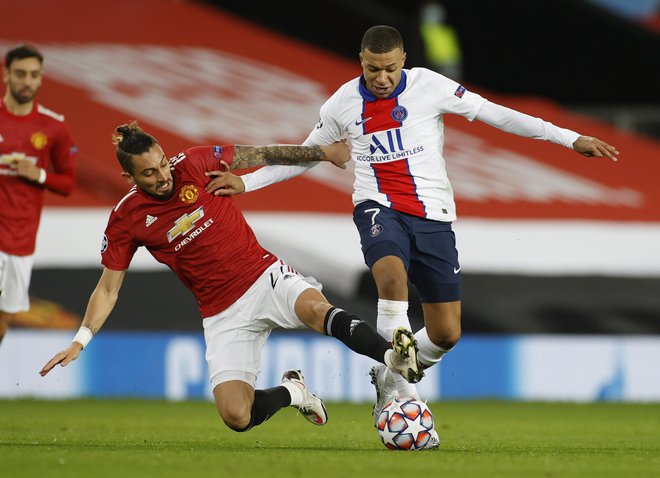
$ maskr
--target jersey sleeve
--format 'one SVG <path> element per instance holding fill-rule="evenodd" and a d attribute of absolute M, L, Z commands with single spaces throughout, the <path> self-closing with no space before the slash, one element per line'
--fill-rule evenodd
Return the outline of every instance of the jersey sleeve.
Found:
<path fill-rule="evenodd" d="M 234 145 L 208 145 L 206 146 L 197 146 L 187 149 L 185 153 L 187 160 L 195 163 L 193 166 L 198 168 L 201 173 L 213 170 L 223 169 L 222 160 L 230 166 L 233 164 L 235 147 Z"/>
<path fill-rule="evenodd" d="M 291 179 L 300 175 L 319 164 L 317 161 L 307 163 L 298 165 L 274 165 L 263 167 L 253 172 L 242 175 L 240 175 L 245 187 L 245 192 L 249 192 L 257 190 L 267 186 Z M 342 133 L 340 126 L 334 118 L 332 114 L 333 95 L 321 108 L 319 121 L 303 143 L 304 146 L 327 146 L 341 139 Z"/>
<path fill-rule="evenodd" d="M 75 173 L 75 158 L 77 149 L 69 129 L 66 123 L 62 123 L 58 131 L 51 153 L 51 170 L 46 172 L 46 179 L 44 185 L 50 191 L 66 196 L 73 192 L 76 180 Z"/>
<path fill-rule="evenodd" d="M 506 132 L 534 139 L 545 140 L 573 149 L 573 143 L 580 137 L 579 133 L 563 128 L 558 127 L 551 123 L 543 120 L 491 102 L 487 101 L 480 110 L 476 118 L 479 120 Z"/>
<path fill-rule="evenodd" d="M 101 253 L 102 258 L 101 263 L 110 270 L 122 271 L 128 269 L 131 261 L 139 245 L 126 226 L 119 214 L 114 209 L 111 214 L 102 240 Z"/>
<path fill-rule="evenodd" d="M 240 175 L 245 187 L 245 192 L 249 192 L 299 176 L 320 163 L 317 161 L 307 163 L 298 165 L 273 165 L 263 167 L 253 172 L 242 175 Z M 334 111 L 334 106 L 338 100 L 339 91 L 329 98 L 321 108 L 319 120 L 302 145 L 307 146 L 327 146 L 341 140 L 343 132 L 341 126 L 335 118 Z"/>
<path fill-rule="evenodd" d="M 460 115 L 466 117 L 469 121 L 473 121 L 484 103 L 486 99 L 475 93 L 468 90 L 462 85 L 442 75 L 429 70 L 427 73 L 427 80 L 428 87 L 432 90 L 429 94 L 429 98 L 434 98 L 437 103 L 437 107 L 442 114 L 448 113 Z"/>
<path fill-rule="evenodd" d="M 335 117 L 334 113 L 334 106 L 337 95 L 333 95 L 320 109 L 320 114 L 319 121 L 303 143 L 306 146 L 327 146 L 341 140 L 342 136 L 342 129 Z"/>

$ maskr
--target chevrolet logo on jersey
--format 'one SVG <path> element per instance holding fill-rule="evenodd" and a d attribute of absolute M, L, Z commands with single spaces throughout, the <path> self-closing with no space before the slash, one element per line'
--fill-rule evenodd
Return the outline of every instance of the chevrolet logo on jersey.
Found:
<path fill-rule="evenodd" d="M 182 236 L 186 234 L 194 228 L 197 221 L 204 217 L 204 211 L 202 205 L 190 214 L 185 213 L 175 221 L 175 226 L 168 231 L 167 236 L 170 243 L 179 236 Z"/>

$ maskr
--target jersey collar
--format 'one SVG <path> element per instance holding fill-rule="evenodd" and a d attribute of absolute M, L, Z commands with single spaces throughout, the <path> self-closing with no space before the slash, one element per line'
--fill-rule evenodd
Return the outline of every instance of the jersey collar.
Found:
<path fill-rule="evenodd" d="M 0 114 L 3 114 L 12 119 L 16 121 L 23 121 L 32 119 L 33 117 L 37 115 L 38 108 L 38 104 L 35 99 L 33 102 L 33 106 L 31 111 L 26 115 L 16 115 L 9 111 L 4 102 L 2 98 L 0 98 Z"/>
<path fill-rule="evenodd" d="M 379 99 L 369 91 L 364 84 L 364 77 L 362 74 L 359 79 L 359 92 L 362 97 L 364 101 L 374 101 Z M 407 76 L 405 70 L 402 70 L 402 74 L 400 82 L 394 90 L 391 95 L 389 95 L 387 99 L 393 98 L 399 95 L 406 87 L 407 80 Z"/>

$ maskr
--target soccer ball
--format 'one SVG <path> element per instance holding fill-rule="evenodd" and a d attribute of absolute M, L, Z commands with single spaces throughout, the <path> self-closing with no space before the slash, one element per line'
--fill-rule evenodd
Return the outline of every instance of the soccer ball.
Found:
<path fill-rule="evenodd" d="M 379 416 L 376 425 L 379 436 L 386 447 L 393 450 L 418 450 L 423 449 L 429 445 L 434 424 L 433 414 L 425 403 L 410 397 L 399 397 L 386 404 Z"/>

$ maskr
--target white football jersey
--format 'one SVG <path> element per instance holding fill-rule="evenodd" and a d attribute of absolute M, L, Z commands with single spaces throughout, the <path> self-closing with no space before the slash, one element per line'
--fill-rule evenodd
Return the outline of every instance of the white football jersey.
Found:
<path fill-rule="evenodd" d="M 319 122 L 303 144 L 308 145 L 327 145 L 346 137 L 350 141 L 355 169 L 353 205 L 368 200 L 373 200 L 387 207 L 416 216 L 442 221 L 452 221 L 457 218 L 452 188 L 447 175 L 443 153 L 444 136 L 443 113 L 451 113 L 461 115 L 472 121 L 486 100 L 477 94 L 470 92 L 456 82 L 426 68 L 403 69 L 401 82 L 389 98 L 379 100 L 361 84 L 361 77 L 353 79 L 342 86 L 321 108 Z"/>

